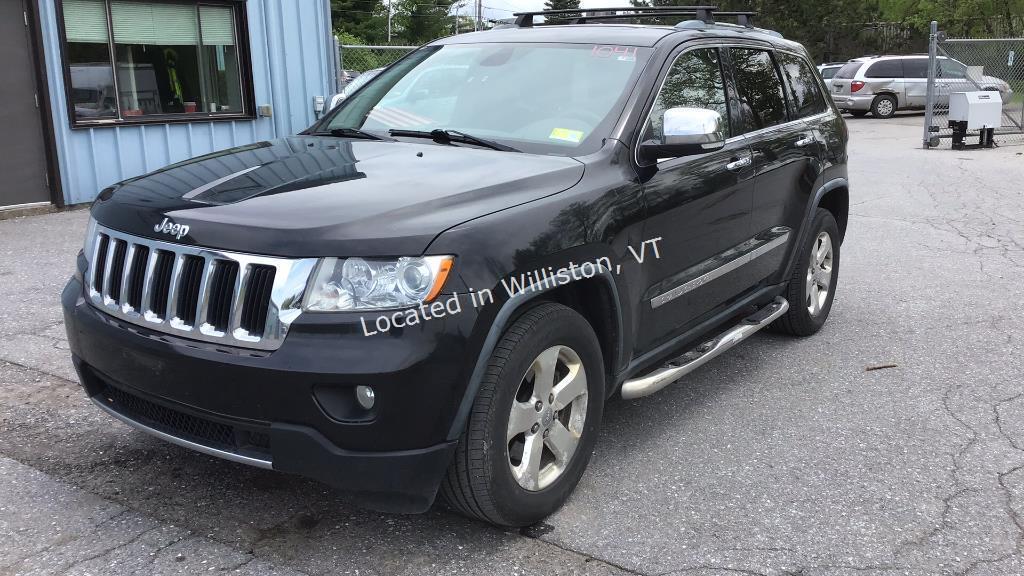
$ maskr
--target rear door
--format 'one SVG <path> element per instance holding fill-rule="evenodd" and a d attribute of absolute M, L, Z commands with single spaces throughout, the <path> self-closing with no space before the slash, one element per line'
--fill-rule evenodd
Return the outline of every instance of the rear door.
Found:
<path fill-rule="evenodd" d="M 906 107 L 920 108 L 926 105 L 927 97 L 928 57 L 911 57 L 903 59 L 904 84 L 904 88 L 906 95 Z"/>
<path fill-rule="evenodd" d="M 726 143 L 723 148 L 705 153 L 659 161 L 656 166 L 640 167 L 649 216 L 644 225 L 644 239 L 660 238 L 660 259 L 647 258 L 643 265 L 646 282 L 635 352 L 643 353 L 685 331 L 716 306 L 731 299 L 749 285 L 743 280 L 743 271 L 728 267 L 737 256 L 731 251 L 750 237 L 749 219 L 752 196 L 752 159 L 744 138 L 733 135 L 728 118 L 727 91 L 723 66 L 724 49 L 708 45 L 684 49 L 671 58 L 659 81 L 660 88 L 641 130 L 640 141 L 659 140 L 661 132 L 661 118 L 665 110 L 676 107 L 702 108 L 718 111 L 723 120 L 721 126 Z"/>
<path fill-rule="evenodd" d="M 814 182 L 812 165 L 817 166 L 821 144 L 813 128 L 791 111 L 786 97 L 777 55 L 767 48 L 732 47 L 729 52 L 742 115 L 734 127 L 734 133 L 743 133 L 751 149 L 755 171 L 751 218 L 751 242 L 757 245 L 756 257 L 746 265 L 749 287 L 778 272 L 786 253 L 786 246 L 795 241 L 799 220 L 794 217 L 798 207 L 806 206 L 806 199 Z M 819 100 L 807 106 L 820 108 L 824 102 Z M 799 90 L 809 88 L 802 85 Z"/>
<path fill-rule="evenodd" d="M 41 98 L 35 85 L 34 54 L 28 25 L 31 21 L 27 7 L 19 0 L 6 0 L 0 3 L 0 49 L 5 61 L 5 79 L 0 84 L 0 122 L 3 137 L 0 141 L 0 172 L 4 180 L 0 190 L 0 208 L 20 205 L 49 202 L 47 158 L 43 132 Z"/>

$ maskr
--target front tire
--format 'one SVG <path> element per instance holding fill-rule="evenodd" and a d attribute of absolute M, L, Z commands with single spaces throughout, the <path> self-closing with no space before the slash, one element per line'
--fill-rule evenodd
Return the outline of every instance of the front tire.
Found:
<path fill-rule="evenodd" d="M 884 119 L 892 118 L 896 113 L 898 105 L 896 98 L 890 95 L 881 95 L 876 97 L 872 103 L 871 110 L 872 114 L 877 118 Z"/>
<path fill-rule="evenodd" d="M 604 366 L 599 342 L 590 324 L 574 310 L 556 303 L 541 303 L 522 314 L 505 332 L 491 356 L 465 430 L 441 488 L 441 496 L 456 512 L 501 526 L 518 527 L 536 523 L 560 508 L 578 483 L 590 459 L 602 415 L 604 400 Z"/>
<path fill-rule="evenodd" d="M 819 331 L 827 319 L 833 302 L 838 279 L 840 259 L 840 237 L 837 222 L 830 211 L 818 207 L 812 221 L 809 237 L 798 251 L 792 273 L 785 292 L 786 297 L 790 304 L 789 311 L 770 326 L 774 331 L 799 336 L 809 336 Z"/>

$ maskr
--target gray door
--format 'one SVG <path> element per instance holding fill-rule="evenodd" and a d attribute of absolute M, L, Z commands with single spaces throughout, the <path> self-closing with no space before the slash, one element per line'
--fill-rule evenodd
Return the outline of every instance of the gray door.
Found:
<path fill-rule="evenodd" d="M 40 109 L 36 106 L 35 64 L 30 33 L 26 21 L 31 22 L 25 14 L 22 0 L 2 0 L 0 4 L 0 54 L 4 54 L 5 76 L 0 85 L 0 122 L 3 136 L 0 140 L 0 172 L 3 176 L 0 182 L 0 208 L 40 202 L 49 202 L 51 198 L 47 186 L 47 163 Z"/>

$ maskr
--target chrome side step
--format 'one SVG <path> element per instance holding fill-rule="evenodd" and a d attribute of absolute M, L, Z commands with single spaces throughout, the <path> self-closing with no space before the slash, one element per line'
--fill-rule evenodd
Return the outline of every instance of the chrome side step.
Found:
<path fill-rule="evenodd" d="M 626 399 L 633 399 L 653 394 L 721 354 L 768 325 L 789 310 L 789 302 L 780 296 L 771 303 L 752 314 L 730 329 L 669 362 L 664 366 L 642 377 L 628 380 L 621 386 L 621 396 Z"/>

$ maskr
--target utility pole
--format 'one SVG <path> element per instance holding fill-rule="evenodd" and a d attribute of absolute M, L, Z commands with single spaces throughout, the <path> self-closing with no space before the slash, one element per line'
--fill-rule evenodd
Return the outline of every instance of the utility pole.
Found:
<path fill-rule="evenodd" d="M 392 4 L 391 0 L 388 0 L 387 7 L 388 11 L 387 18 L 387 41 L 390 46 L 391 41 L 392 31 Z"/>
<path fill-rule="evenodd" d="M 479 30 L 483 28 L 483 11 L 482 0 L 476 0 L 476 24 L 475 29 Z"/>

